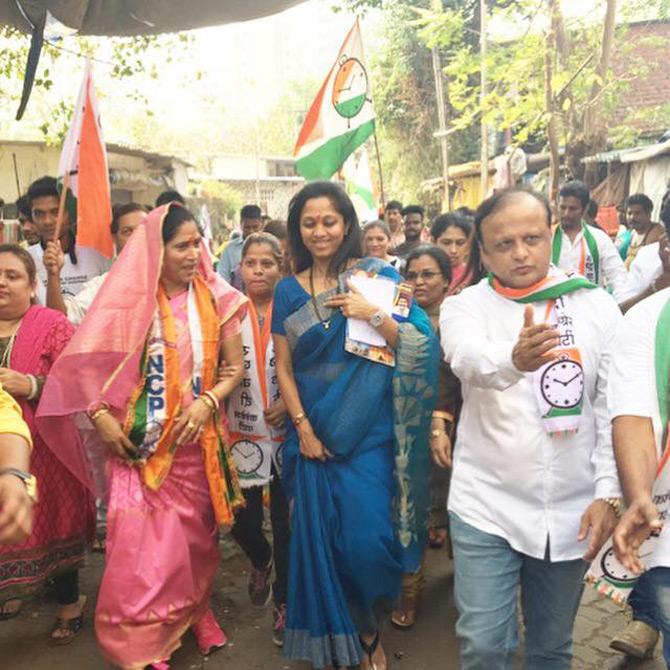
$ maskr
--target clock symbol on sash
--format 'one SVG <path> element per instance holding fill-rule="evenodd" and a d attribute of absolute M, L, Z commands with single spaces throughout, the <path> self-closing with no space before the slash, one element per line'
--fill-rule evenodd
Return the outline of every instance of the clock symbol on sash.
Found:
<path fill-rule="evenodd" d="M 367 72 L 362 62 L 356 58 L 349 58 L 343 56 L 334 80 L 332 92 L 332 104 L 339 115 L 347 119 L 352 119 L 360 113 L 369 98 L 369 82 Z"/>
<path fill-rule="evenodd" d="M 550 364 L 541 375 L 541 393 L 545 401 L 555 408 L 564 409 L 570 409 L 579 405 L 582 400 L 584 389 L 584 373 L 581 364 L 573 360 L 563 359 Z"/>
<path fill-rule="evenodd" d="M 260 446 L 251 440 L 242 439 L 232 445 L 232 450 L 239 475 L 250 475 L 256 472 L 262 466 L 264 459 L 264 455 Z"/>
<path fill-rule="evenodd" d="M 615 585 L 623 588 L 632 586 L 639 576 L 629 572 L 618 560 L 615 555 L 613 548 L 611 546 L 603 555 L 601 559 L 601 568 L 607 580 Z"/>
<path fill-rule="evenodd" d="M 277 449 L 274 455 L 276 464 L 280 474 L 282 470 L 283 466 L 284 454 L 284 446 L 282 443 Z"/>

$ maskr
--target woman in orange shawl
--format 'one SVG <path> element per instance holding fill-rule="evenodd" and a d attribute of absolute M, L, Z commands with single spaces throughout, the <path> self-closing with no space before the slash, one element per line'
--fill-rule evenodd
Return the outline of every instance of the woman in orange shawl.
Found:
<path fill-rule="evenodd" d="M 108 451 L 108 525 L 105 568 L 96 611 L 96 631 L 104 656 L 123 669 L 164 668 L 188 628 L 192 626 L 203 654 L 227 642 L 209 607 L 210 592 L 219 560 L 217 526 L 231 527 L 235 509 L 243 500 L 225 438 L 225 413 L 219 414 L 218 405 L 242 379 L 242 347 L 240 330 L 246 299 L 213 272 L 194 218 L 186 209 L 174 203 L 154 210 L 134 234 L 110 272 L 83 323 L 53 369 L 45 390 L 38 420 L 47 425 L 73 413 L 86 411 Z M 68 467 L 91 488 L 95 455 L 83 451 L 58 454 Z M 223 360 L 233 370 L 219 381 L 218 368 Z"/>

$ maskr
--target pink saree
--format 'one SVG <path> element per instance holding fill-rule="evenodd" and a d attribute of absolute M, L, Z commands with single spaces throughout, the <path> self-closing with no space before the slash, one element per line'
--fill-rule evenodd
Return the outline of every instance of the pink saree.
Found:
<path fill-rule="evenodd" d="M 92 498 L 80 481 L 58 460 L 52 450 L 57 444 L 66 449 L 75 449 L 80 440 L 71 420 L 63 423 L 63 432 L 57 433 L 47 430 L 38 430 L 35 421 L 35 404 L 21 397 L 18 401 L 30 429 L 34 445 L 31 457 L 31 469 L 38 479 L 39 499 L 34 511 L 34 530 L 27 540 L 17 545 L 0 546 L 0 603 L 15 598 L 23 598 L 34 593 L 49 579 L 56 575 L 79 567 L 83 564 L 86 540 L 90 540 L 95 524 Z M 72 336 L 73 327 L 60 312 L 33 305 L 24 316 L 17 334 L 10 361 L 11 368 L 24 374 L 47 376 L 54 362 Z"/>
<path fill-rule="evenodd" d="M 212 584 L 219 560 L 217 528 L 200 444 L 194 443 L 178 447 L 169 474 L 158 490 L 152 491 L 142 481 L 139 469 L 119 460 L 111 458 L 107 466 L 109 486 L 106 566 L 101 585 L 95 619 L 97 639 L 105 657 L 125 669 L 138 670 L 152 663 L 168 659 L 181 642 L 182 635 L 207 612 Z M 155 209 L 135 233 L 114 266 L 82 325 L 63 355 L 45 391 L 52 402 L 40 408 L 40 422 L 55 423 L 65 414 L 85 410 L 91 402 L 102 399 L 123 423 L 127 403 L 140 378 L 140 357 L 157 305 L 156 297 L 162 256 L 161 226 L 168 207 Z M 199 269 L 217 305 L 223 338 L 239 332 L 246 299 L 214 274 L 206 254 L 202 255 Z M 177 340 L 184 407 L 194 400 L 191 387 L 192 359 L 184 293 L 169 300 L 177 325 Z M 82 450 L 77 455 L 63 454 L 63 458 L 82 481 L 93 487 L 90 461 L 96 457 Z M 72 392 L 65 382 L 77 366 L 77 381 Z"/>

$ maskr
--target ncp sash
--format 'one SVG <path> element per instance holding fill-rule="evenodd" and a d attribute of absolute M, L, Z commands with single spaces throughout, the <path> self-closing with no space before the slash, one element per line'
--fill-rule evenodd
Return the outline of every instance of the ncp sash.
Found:
<path fill-rule="evenodd" d="M 272 303 L 268 309 L 262 328 L 258 325 L 258 316 L 254 306 L 250 301 L 248 313 L 241 325 L 244 357 L 244 377 L 241 383 L 228 399 L 228 414 L 232 451 L 242 487 L 262 486 L 270 482 L 273 459 L 280 470 L 280 458 L 279 451 L 284 438 L 284 430 L 277 430 L 266 421 L 264 411 L 279 400 L 280 396 L 276 373 L 274 349 L 270 329 L 271 325 Z"/>
<path fill-rule="evenodd" d="M 582 277 L 569 275 L 552 266 L 547 276 L 535 285 L 522 289 L 512 289 L 505 287 L 493 276 L 489 276 L 489 283 L 496 292 L 504 297 L 523 304 L 531 304 L 547 301 L 544 320 L 559 332 L 559 344 L 554 350 L 556 357 L 530 374 L 538 407 L 546 431 L 552 438 L 577 433 L 582 412 L 585 381 L 582 360 L 570 308 L 571 294 L 579 289 L 594 289 L 595 285 Z"/>
<path fill-rule="evenodd" d="M 582 221 L 582 238 L 580 241 L 580 254 L 579 267 L 569 269 L 577 272 L 596 285 L 599 283 L 600 273 L 600 261 L 597 243 L 587 224 Z M 564 233 L 560 224 L 555 230 L 552 243 L 552 263 L 559 267 Z"/>

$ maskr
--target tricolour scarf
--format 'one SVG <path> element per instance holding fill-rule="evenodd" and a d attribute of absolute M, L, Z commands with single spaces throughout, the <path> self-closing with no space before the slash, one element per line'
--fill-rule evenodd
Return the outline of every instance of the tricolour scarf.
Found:
<path fill-rule="evenodd" d="M 176 448 L 173 429 L 182 407 L 182 397 L 185 390 L 181 387 L 176 325 L 168 297 L 163 288 L 158 286 L 158 308 L 145 347 L 141 365 L 141 379 L 130 399 L 124 428 L 130 439 L 138 448 L 143 482 L 150 489 L 157 490 L 170 472 Z M 219 348 L 219 319 L 213 297 L 205 281 L 196 274 L 191 284 L 187 300 L 187 312 L 193 359 L 192 387 L 195 396 L 215 386 Z M 241 505 L 243 500 L 235 469 L 231 464 L 229 454 L 218 428 L 218 416 L 213 415 L 203 428 L 200 439 L 212 503 L 218 525 L 230 526 L 233 522 L 235 509 Z"/>
<path fill-rule="evenodd" d="M 277 458 L 277 452 L 283 441 L 285 431 L 276 429 L 265 420 L 264 411 L 279 400 L 280 396 L 276 372 L 274 349 L 270 330 L 272 313 L 272 303 L 268 309 L 261 329 L 254 304 L 250 301 L 247 316 L 241 323 L 244 358 L 244 377 L 241 383 L 229 396 L 227 404 L 231 447 L 242 487 L 261 486 L 270 482 L 272 461 Z"/>
<path fill-rule="evenodd" d="M 590 230 L 588 224 L 582 221 L 582 238 L 580 242 L 580 256 L 579 267 L 573 269 L 590 281 L 597 285 L 600 277 L 600 265 L 599 252 L 596 240 Z M 560 264 L 560 260 L 564 233 L 560 224 L 555 230 L 552 243 L 552 263 L 558 267 Z"/>
<path fill-rule="evenodd" d="M 582 360 L 570 311 L 570 294 L 581 289 L 594 289 L 595 285 L 582 277 L 569 275 L 550 267 L 550 272 L 544 279 L 529 287 L 521 289 L 512 289 L 505 287 L 493 276 L 489 274 L 489 284 L 499 295 L 519 303 L 530 304 L 547 301 L 544 320 L 559 332 L 559 345 L 553 352 L 556 357 L 531 374 L 534 391 L 545 429 L 551 437 L 571 435 L 577 433 L 582 412 L 585 381 Z"/>

